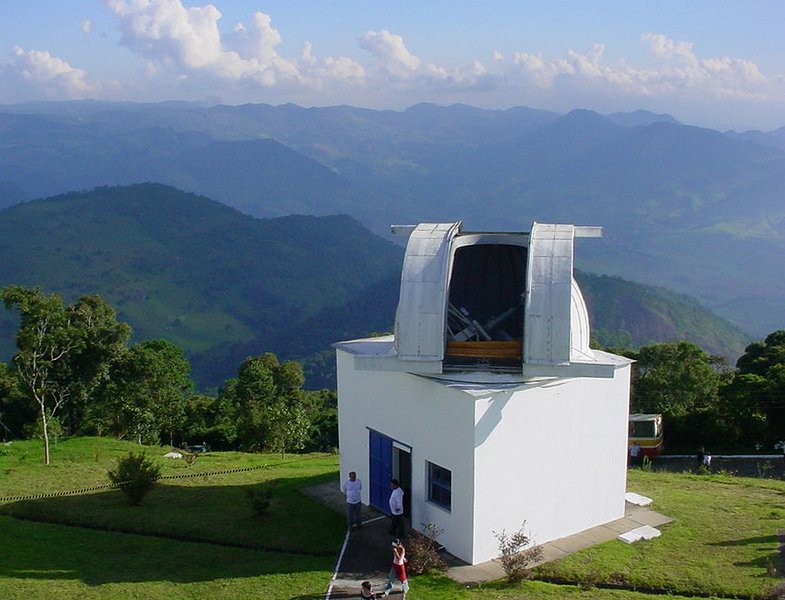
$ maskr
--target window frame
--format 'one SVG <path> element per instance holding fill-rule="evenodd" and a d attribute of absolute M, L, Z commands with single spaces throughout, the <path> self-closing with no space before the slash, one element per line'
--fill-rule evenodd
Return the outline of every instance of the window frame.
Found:
<path fill-rule="evenodd" d="M 427 495 L 428 501 L 445 510 L 451 512 L 452 501 L 452 471 L 436 463 L 426 460 L 427 470 Z"/>

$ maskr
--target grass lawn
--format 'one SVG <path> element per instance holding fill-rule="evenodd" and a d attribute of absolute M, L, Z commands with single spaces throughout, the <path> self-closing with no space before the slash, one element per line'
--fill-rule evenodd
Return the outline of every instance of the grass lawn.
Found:
<path fill-rule="evenodd" d="M 0 516 L 0 597 L 7 599 L 165 598 L 169 599 L 192 598 L 209 599 L 262 598 L 274 600 L 322 597 L 334 565 L 335 557 L 315 557 L 258 551 L 201 543 L 182 542 L 154 537 L 113 533 L 51 524 L 22 521 Z"/>
<path fill-rule="evenodd" d="M 200 456 L 190 468 L 183 461 L 161 458 L 166 449 L 149 447 L 146 454 L 161 463 L 164 476 L 190 475 L 162 480 L 138 507 L 128 507 L 120 491 L 114 490 L 0 504 L 0 598 L 230 598 L 323 599 L 345 530 L 345 517 L 301 495 L 298 488 L 337 477 L 337 457 L 328 455 L 285 456 L 217 453 Z M 537 577 L 573 583 L 563 586 L 536 580 L 512 585 L 499 581 L 467 589 L 438 574 L 413 577 L 409 600 L 552 598 L 615 600 L 643 600 L 663 597 L 624 590 L 606 590 L 591 586 L 607 583 L 670 591 L 672 599 L 687 596 L 752 598 L 781 581 L 777 533 L 785 528 L 785 481 L 716 475 L 707 476 L 631 470 L 627 488 L 655 499 L 654 509 L 674 519 L 657 539 L 629 545 L 614 541 L 589 548 L 537 569 Z M 0 497 L 78 489 L 107 483 L 106 472 L 122 456 L 141 447 L 129 443 L 97 438 L 62 440 L 53 450 L 53 465 L 41 465 L 41 444 L 33 441 L 0 445 Z M 277 487 L 274 503 L 265 518 L 254 515 L 245 490 L 272 481 Z M 218 475 L 208 473 L 236 469 L 253 469 Z"/>
<path fill-rule="evenodd" d="M 539 576 L 571 581 L 620 583 L 642 587 L 667 589 L 674 593 L 751 597 L 780 582 L 783 575 L 777 537 L 778 531 L 785 529 L 785 482 L 779 480 L 746 478 L 723 475 L 702 476 L 684 473 L 648 472 L 635 469 L 629 472 L 628 489 L 654 499 L 653 509 L 675 520 L 662 527 L 662 537 L 629 545 L 613 541 L 590 548 L 543 566 L 536 571 Z"/>
<path fill-rule="evenodd" d="M 0 506 L 0 513 L 39 521 L 79 525 L 109 530 L 167 536 L 188 540 L 203 540 L 254 547 L 334 556 L 343 541 L 345 517 L 301 495 L 299 488 L 337 477 L 337 457 L 325 454 L 288 456 L 238 453 L 210 453 L 199 457 L 190 468 L 183 460 L 160 458 L 167 449 L 149 447 L 145 452 L 161 464 L 163 477 L 176 477 L 161 480 L 138 507 L 129 507 L 121 490 L 103 490 L 79 495 L 17 501 Z M 106 472 L 115 465 L 117 458 L 141 449 L 134 444 L 98 438 L 73 438 L 59 443 L 52 454 L 52 465 L 42 465 L 36 442 L 17 442 L 3 448 L 9 452 L 0 458 L 0 472 L 4 475 L 1 496 L 47 493 L 83 488 L 108 483 Z M 263 517 L 255 515 L 246 491 L 264 484 L 275 484 L 276 492 L 268 514 Z M 218 475 L 198 476 L 203 474 L 249 468 L 254 469 Z"/>

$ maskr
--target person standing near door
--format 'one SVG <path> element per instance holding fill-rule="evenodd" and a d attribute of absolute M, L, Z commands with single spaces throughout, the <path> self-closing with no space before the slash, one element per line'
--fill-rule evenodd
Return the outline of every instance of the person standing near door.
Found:
<path fill-rule="evenodd" d="M 392 522 L 391 523 L 390 535 L 400 538 L 405 537 L 404 516 L 403 517 L 404 510 L 403 503 L 404 493 L 397 479 L 392 479 L 390 483 L 391 492 L 389 500 L 389 504 Z"/>
<path fill-rule="evenodd" d="M 341 489 L 346 496 L 347 510 L 347 515 L 348 527 L 351 529 L 361 526 L 361 497 L 362 485 L 361 480 L 357 478 L 355 470 L 348 473 L 348 479 L 342 483 Z"/>

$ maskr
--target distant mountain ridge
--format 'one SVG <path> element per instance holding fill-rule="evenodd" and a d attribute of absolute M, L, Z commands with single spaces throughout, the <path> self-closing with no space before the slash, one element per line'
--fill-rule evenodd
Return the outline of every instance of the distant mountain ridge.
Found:
<path fill-rule="evenodd" d="M 195 378 L 201 386 L 215 386 L 232 376 L 244 357 L 272 350 L 284 358 L 307 358 L 311 385 L 329 385 L 334 359 L 329 346 L 336 341 L 392 330 L 403 254 L 401 247 L 375 235 L 347 216 L 253 218 L 217 202 L 158 184 L 139 184 L 67 194 L 28 202 L 0 211 L 0 285 L 19 284 L 59 292 L 68 302 L 86 293 L 98 293 L 117 309 L 119 318 L 132 324 L 137 340 L 162 337 L 180 345 L 192 360 Z M 580 274 L 600 342 L 637 344 L 688 338 L 710 351 L 731 356 L 740 354 L 748 339 L 731 325 L 701 308 L 697 303 L 662 290 L 651 289 L 617 279 Z M 14 322 L 6 310 L 0 316 L 0 360 L 8 360 L 13 352 Z"/>
<path fill-rule="evenodd" d="M 470 229 L 526 229 L 532 220 L 602 225 L 605 236 L 578 254 L 579 267 L 687 293 L 757 337 L 785 325 L 785 262 L 779 258 L 785 253 L 785 127 L 771 132 L 721 132 L 682 124 L 670 116 L 641 111 L 603 115 L 582 109 L 562 114 L 519 107 L 502 110 L 420 104 L 401 112 L 361 109 L 348 106 L 305 108 L 294 105 L 203 106 L 185 103 L 142 104 L 94 102 L 41 103 L 0 108 L 0 207 L 30 198 L 105 185 L 160 182 L 214 198 L 254 216 L 349 214 L 383 236 L 389 223 L 464 220 Z"/>

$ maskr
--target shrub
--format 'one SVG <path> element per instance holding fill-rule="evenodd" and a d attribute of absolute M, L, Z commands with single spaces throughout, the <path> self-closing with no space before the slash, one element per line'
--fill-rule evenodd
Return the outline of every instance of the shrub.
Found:
<path fill-rule="evenodd" d="M 253 509 L 258 516 L 264 516 L 267 512 L 272 502 L 273 496 L 273 488 L 269 486 L 264 487 L 247 489 L 247 493 L 250 499 Z"/>
<path fill-rule="evenodd" d="M 773 587 L 772 587 L 760 596 L 760 600 L 781 600 L 785 599 L 785 582 L 782 582 Z"/>
<path fill-rule="evenodd" d="M 517 532 L 508 535 L 505 530 L 498 532 L 493 532 L 498 541 L 499 557 L 497 558 L 506 574 L 508 581 L 517 582 L 527 578 L 529 574 L 528 566 L 542 559 L 544 551 L 540 545 L 533 545 L 531 538 L 524 533 L 525 521 Z"/>
<path fill-rule="evenodd" d="M 446 570 L 447 566 L 439 554 L 440 545 L 435 539 L 445 531 L 434 524 L 430 523 L 423 523 L 424 535 L 413 530 L 407 542 L 407 571 L 414 575 L 420 574 L 432 569 L 440 571 Z"/>
<path fill-rule="evenodd" d="M 131 506 L 138 506 L 146 494 L 151 490 L 155 483 L 160 477 L 160 466 L 145 457 L 144 452 L 137 454 L 131 453 L 126 457 L 119 459 L 116 469 L 108 471 L 108 476 L 111 482 L 122 490 Z"/>

